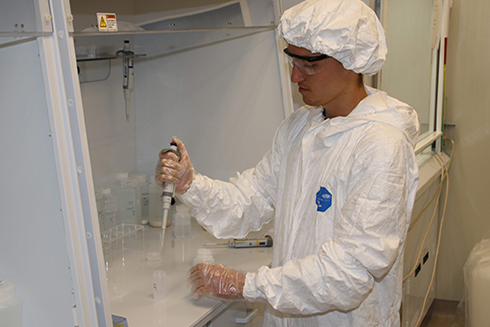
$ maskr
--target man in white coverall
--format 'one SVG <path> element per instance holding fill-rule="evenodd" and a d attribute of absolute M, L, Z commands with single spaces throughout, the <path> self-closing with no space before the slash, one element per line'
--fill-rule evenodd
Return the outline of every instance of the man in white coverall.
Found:
<path fill-rule="evenodd" d="M 291 80 L 297 84 L 306 106 L 297 110 L 281 124 L 275 135 L 272 147 L 255 168 L 246 171 L 227 182 L 212 180 L 195 172 L 183 143 L 175 140 L 183 158 L 177 163 L 174 153 L 161 154 L 155 175 L 157 182 L 176 182 L 176 191 L 199 223 L 218 238 L 241 238 L 275 218 L 275 238 L 272 268 L 262 267 L 256 272 L 243 273 L 217 264 L 199 264 L 191 269 L 192 292 L 197 296 L 208 294 L 224 298 L 267 302 L 263 326 L 364 326 L 400 326 L 399 312 L 402 295 L 403 248 L 410 219 L 418 181 L 418 170 L 413 150 L 419 127 L 416 112 L 408 105 L 390 97 L 386 93 L 363 85 L 361 74 L 373 75 L 382 68 L 387 53 L 384 32 L 374 12 L 359 0 L 321 0 L 303 2 L 285 12 L 278 28 L 279 35 L 289 44 L 285 51 L 293 66 Z"/>

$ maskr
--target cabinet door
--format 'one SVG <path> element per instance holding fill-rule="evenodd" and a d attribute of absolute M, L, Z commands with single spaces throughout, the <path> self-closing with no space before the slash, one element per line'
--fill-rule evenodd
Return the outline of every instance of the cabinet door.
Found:
<path fill-rule="evenodd" d="M 16 294 L 22 301 L 23 326 L 57 327 L 74 326 L 73 307 L 76 302 L 72 291 L 73 283 L 69 259 L 67 255 L 66 228 L 57 178 L 55 154 L 47 111 L 47 100 L 44 93 L 42 71 L 38 54 L 39 50 L 37 40 L 30 41 L 0 48 L 0 68 L 3 77 L 0 81 L 0 97 L 2 104 L 0 127 L 0 204 L 2 211 L 0 221 L 0 280 L 8 280 L 14 283 Z"/>

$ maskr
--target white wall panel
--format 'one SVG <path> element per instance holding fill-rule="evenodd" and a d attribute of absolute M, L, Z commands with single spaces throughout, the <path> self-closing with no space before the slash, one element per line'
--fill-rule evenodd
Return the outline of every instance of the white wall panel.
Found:
<path fill-rule="evenodd" d="M 23 303 L 23 326 L 59 327 L 74 326 L 72 306 L 76 302 L 72 293 L 72 282 L 65 242 L 65 237 L 55 165 L 39 58 L 37 41 L 30 42 L 0 49 L 0 67 L 3 77 L 0 81 L 1 114 L 0 125 L 0 205 L 1 209 L 0 224 L 0 278 L 14 282 L 16 286 L 16 292 Z"/>
<path fill-rule="evenodd" d="M 137 167 L 139 171 L 152 174 L 161 148 L 167 147 L 170 139 L 173 135 L 180 137 L 185 143 L 196 170 L 213 178 L 227 179 L 237 172 L 253 167 L 271 146 L 274 133 L 283 118 L 283 113 L 278 64 L 273 30 L 231 41 L 146 61 L 139 61 L 135 66 L 135 92 L 137 148 Z"/>

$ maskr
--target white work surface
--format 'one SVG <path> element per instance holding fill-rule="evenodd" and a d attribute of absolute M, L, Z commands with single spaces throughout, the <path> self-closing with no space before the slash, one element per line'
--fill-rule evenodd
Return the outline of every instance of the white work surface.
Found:
<path fill-rule="evenodd" d="M 205 243 L 226 243 L 226 240 L 218 240 L 207 232 L 192 218 L 192 236 L 188 239 L 176 239 L 173 234 L 173 224 L 166 229 L 164 260 L 154 263 L 146 260 L 143 253 L 138 253 L 134 256 L 125 255 L 124 289 L 124 295 L 117 297 L 111 297 L 111 314 L 127 318 L 128 327 L 185 326 L 203 326 L 227 307 L 231 302 L 218 300 L 206 297 L 194 300 L 190 292 L 187 281 L 188 273 L 198 249 Z M 272 248 L 255 248 L 235 249 L 226 247 L 218 248 L 213 246 L 212 250 L 215 262 L 244 272 L 253 271 L 262 266 L 269 265 L 272 260 Z M 162 300 L 153 300 L 153 273 L 156 269 L 166 271 L 166 297 Z M 158 242 L 161 230 L 150 226 L 144 226 L 145 246 Z M 261 237 L 268 233 L 264 231 L 251 233 L 248 237 Z"/>

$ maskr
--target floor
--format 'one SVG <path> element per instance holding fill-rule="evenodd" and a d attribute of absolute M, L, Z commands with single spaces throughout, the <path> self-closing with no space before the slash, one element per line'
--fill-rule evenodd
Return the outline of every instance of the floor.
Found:
<path fill-rule="evenodd" d="M 435 299 L 427 314 L 420 326 L 421 327 L 464 327 L 464 311 L 457 301 L 453 301 L 439 300 Z"/>

